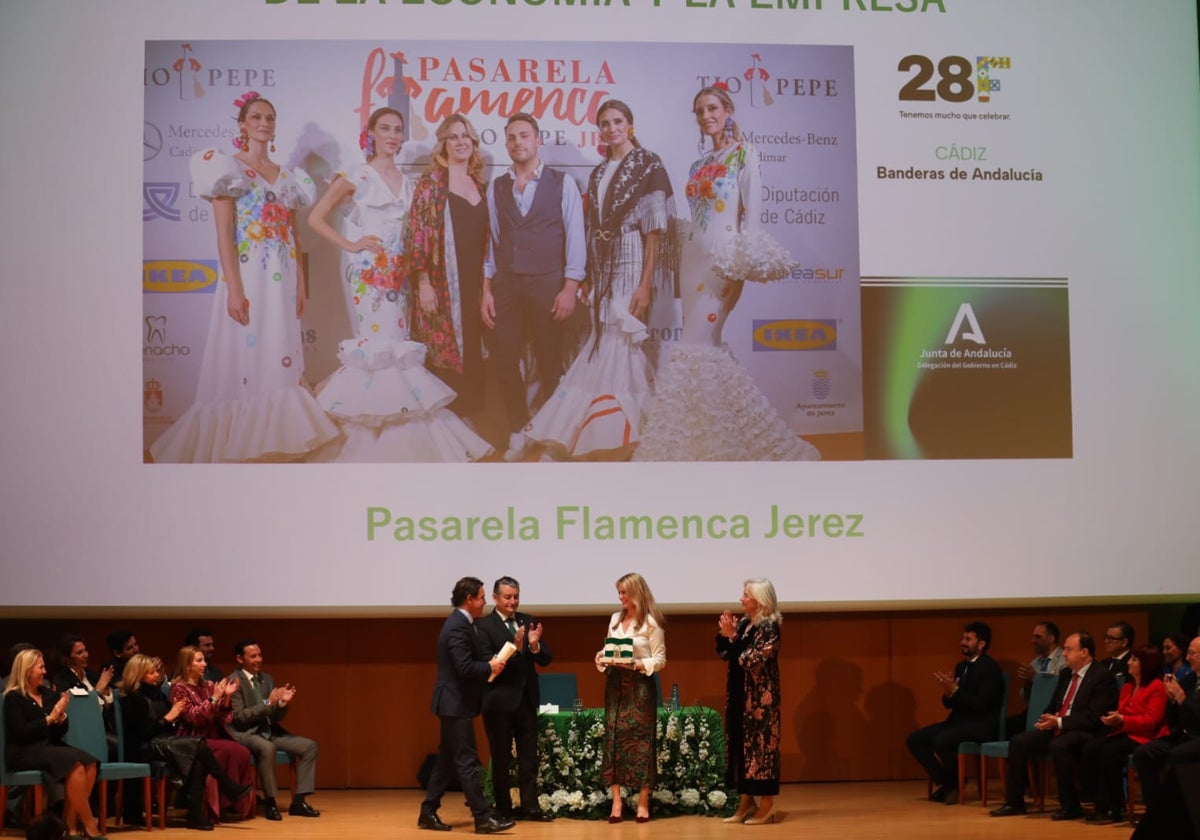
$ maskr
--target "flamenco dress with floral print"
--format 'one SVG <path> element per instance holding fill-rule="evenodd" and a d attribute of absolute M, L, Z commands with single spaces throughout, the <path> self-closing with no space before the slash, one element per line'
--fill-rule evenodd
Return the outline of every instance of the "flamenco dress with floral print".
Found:
<path fill-rule="evenodd" d="M 412 202 L 412 183 L 405 177 L 399 194 L 394 194 L 379 172 L 365 163 L 346 173 L 338 173 L 355 188 L 344 221 L 344 233 L 352 242 L 364 236 L 377 236 L 384 249 L 380 254 L 366 249 L 349 255 L 344 268 L 356 337 L 340 342 L 338 357 L 342 366 L 320 386 L 318 401 L 345 433 L 344 442 L 316 453 L 310 460 L 333 460 L 351 462 L 465 462 L 488 454 L 492 447 L 446 407 L 457 394 L 425 367 L 426 345 L 409 339 L 408 302 L 403 236 Z"/>
<path fill-rule="evenodd" d="M 215 293 L 194 404 L 149 448 L 155 462 L 228 462 L 296 460 L 340 435 L 338 430 L 318 405 L 305 382 L 301 324 L 297 314 L 297 245 L 291 211 L 312 201 L 316 187 L 306 172 L 281 168 L 274 182 L 234 158 L 209 148 L 191 158 L 191 176 L 197 191 L 204 199 L 230 198 L 235 200 L 235 236 L 239 271 L 249 308 L 249 324 L 244 326 L 228 316 L 224 281 Z"/>
<path fill-rule="evenodd" d="M 782 274 L 790 259 L 769 235 L 756 229 L 761 188 L 758 155 L 750 143 L 738 142 L 707 153 L 692 164 L 685 192 L 692 216 L 691 228 L 684 240 L 679 270 L 682 305 L 682 334 L 659 366 L 653 398 L 634 461 L 755 461 L 818 460 L 820 452 L 790 429 L 721 339 L 729 311 L 718 296 L 729 277 L 762 282 Z"/>

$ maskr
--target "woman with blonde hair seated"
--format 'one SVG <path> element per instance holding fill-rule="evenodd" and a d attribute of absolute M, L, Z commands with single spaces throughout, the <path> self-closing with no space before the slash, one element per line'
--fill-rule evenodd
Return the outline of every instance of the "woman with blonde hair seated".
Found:
<path fill-rule="evenodd" d="M 83 837 L 100 836 L 98 823 L 89 803 L 89 797 L 95 783 L 99 761 L 89 753 L 64 744 L 61 739 L 70 726 L 67 717 L 69 694 L 57 694 L 45 680 L 46 670 L 41 651 L 27 648 L 16 655 L 4 695 L 5 759 L 9 771 L 40 770 L 51 806 L 63 805 L 63 818 L 69 831 L 81 830 Z"/>
<path fill-rule="evenodd" d="M 161 692 L 159 664 L 156 659 L 137 653 L 126 663 L 121 683 L 121 709 L 126 760 L 143 762 L 164 761 L 174 775 L 183 780 L 188 802 L 187 828 L 210 831 L 214 825 L 204 815 L 204 795 L 207 778 L 211 776 L 216 780 L 219 791 L 234 803 L 253 791 L 251 785 L 237 783 L 223 770 L 204 738 L 179 735 L 178 731 L 187 702 L 182 696 L 170 705 Z M 130 785 L 125 803 L 125 823 L 136 824 L 142 821 L 141 789 Z"/>
<path fill-rule="evenodd" d="M 249 785 L 251 777 L 252 762 L 249 750 L 232 739 L 227 730 L 233 714 L 230 698 L 238 686 L 237 677 L 231 676 L 214 683 L 203 679 L 206 663 L 205 656 L 196 646 L 185 646 L 179 651 L 176 674 L 171 686 L 169 700 L 172 705 L 182 702 L 182 708 L 176 730 L 177 735 L 204 738 L 222 769 L 237 785 Z M 254 797 L 236 798 L 229 795 L 230 791 L 222 791 L 219 809 L 208 803 L 215 817 L 232 808 L 236 816 L 244 819 L 252 816 L 255 804 Z"/>

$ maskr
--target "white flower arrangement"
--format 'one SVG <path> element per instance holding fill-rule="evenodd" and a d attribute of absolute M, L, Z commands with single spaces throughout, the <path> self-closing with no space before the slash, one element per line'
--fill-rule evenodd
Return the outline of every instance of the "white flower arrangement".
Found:
<path fill-rule="evenodd" d="M 724 787 L 724 757 L 723 736 L 717 715 L 712 709 L 692 707 L 660 713 L 657 723 L 655 760 L 659 771 L 652 795 L 655 816 L 729 814 L 736 799 Z M 570 714 L 564 723 L 563 716 L 543 715 L 539 721 L 539 808 L 553 815 L 598 820 L 611 808 L 611 790 L 601 779 L 602 747 L 605 731 L 602 709 Z M 622 797 L 631 808 L 636 807 L 637 791 L 622 789 Z M 490 780 L 485 778 L 485 791 L 491 792 Z M 512 783 L 516 784 L 514 761 Z"/>
<path fill-rule="evenodd" d="M 744 232 L 723 243 L 713 254 L 714 272 L 723 280 L 734 282 L 744 281 L 764 283 L 785 278 L 799 265 L 776 239 L 764 231 L 756 229 Z"/>

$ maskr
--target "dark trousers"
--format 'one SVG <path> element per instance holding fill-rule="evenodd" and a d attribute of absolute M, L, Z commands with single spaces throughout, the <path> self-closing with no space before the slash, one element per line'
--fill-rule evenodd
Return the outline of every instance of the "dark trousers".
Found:
<path fill-rule="evenodd" d="M 1145 801 L 1148 807 L 1163 794 L 1162 775 L 1170 763 L 1185 763 L 1200 762 L 1200 737 L 1175 736 L 1153 740 L 1135 749 L 1133 753 L 1133 761 Z"/>
<path fill-rule="evenodd" d="M 1006 803 L 1016 806 L 1023 806 L 1028 764 L 1030 759 L 1049 756 L 1053 762 L 1059 794 L 1060 807 L 1064 809 L 1080 808 L 1080 801 L 1076 778 L 1080 755 L 1084 747 L 1095 737 L 1096 733 L 1076 730 L 1057 733 L 1035 729 L 1019 734 L 1010 740 L 1006 782 Z"/>
<path fill-rule="evenodd" d="M 509 783 L 512 760 L 512 746 L 515 739 L 521 808 L 525 811 L 534 811 L 539 809 L 537 785 L 538 765 L 537 742 L 537 711 L 523 701 L 513 711 L 484 711 L 484 721 L 492 758 L 492 791 L 497 810 L 508 813 L 512 811 L 511 791 Z"/>
<path fill-rule="evenodd" d="M 473 816 L 478 820 L 487 818 L 491 812 L 484 795 L 478 774 L 479 760 L 476 745 L 473 718 L 439 716 L 440 726 L 440 741 L 439 752 L 421 809 L 422 814 L 436 813 L 441 804 L 442 797 L 449 785 L 451 779 L 457 777 Z"/>
<path fill-rule="evenodd" d="M 1084 772 L 1084 790 L 1093 793 L 1097 812 L 1123 811 L 1125 802 L 1124 781 L 1128 757 L 1140 745 L 1124 733 L 1110 736 L 1097 736 L 1082 749 L 1082 764 Z"/>
<path fill-rule="evenodd" d="M 958 744 L 967 741 L 984 741 L 993 739 L 996 733 L 994 727 L 989 731 L 980 731 L 978 724 L 941 722 L 916 730 L 909 735 L 906 742 L 910 752 L 925 770 L 935 787 L 958 788 L 957 758 Z"/>
<path fill-rule="evenodd" d="M 562 323 L 554 320 L 550 312 L 555 298 L 562 288 L 563 278 L 561 273 L 546 275 L 514 275 L 498 272 L 491 285 L 495 306 L 495 326 L 488 336 L 492 367 L 499 384 L 510 431 L 520 431 L 529 419 L 525 384 L 520 369 L 524 337 L 528 337 L 532 344 L 540 389 L 539 397 L 544 401 L 552 393 L 563 373 Z"/>

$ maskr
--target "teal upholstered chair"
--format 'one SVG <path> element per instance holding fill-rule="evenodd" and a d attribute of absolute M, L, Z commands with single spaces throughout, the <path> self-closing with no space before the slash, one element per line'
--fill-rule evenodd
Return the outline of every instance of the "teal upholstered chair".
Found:
<path fill-rule="evenodd" d="M 167 777 L 169 773 L 165 762 L 150 763 L 151 771 L 151 782 L 159 807 L 159 828 L 165 831 L 167 808 L 166 787 Z M 114 689 L 113 696 L 113 710 L 117 743 L 117 762 L 126 763 L 124 735 L 124 724 L 119 693 Z M 143 799 L 147 822 L 152 820 L 152 806 L 149 800 Z M 120 799 L 119 797 L 117 818 L 121 820 L 123 812 L 120 808 Z"/>
<path fill-rule="evenodd" d="M 145 828 L 149 832 L 153 826 L 150 806 L 152 771 L 150 764 L 138 762 L 108 761 L 108 746 L 100 704 L 95 691 L 90 691 L 85 695 L 72 693 L 69 700 L 68 715 L 69 727 L 64 739 L 68 744 L 91 754 L 101 762 L 97 776 L 100 782 L 99 809 L 98 821 L 101 835 L 105 834 L 107 814 L 107 781 L 114 780 L 120 785 L 127 779 L 141 779 L 143 783 L 143 800 L 146 804 Z"/>
<path fill-rule="evenodd" d="M 957 761 L 959 800 L 959 804 L 965 804 L 965 795 L 968 761 L 973 758 L 976 766 L 979 795 L 983 805 L 987 805 L 986 787 L 982 765 L 981 742 L 961 742 L 958 748 Z M 1003 676 L 1004 693 L 999 712 L 997 739 L 1003 741 L 1006 737 L 1008 700 L 1010 685 L 1010 677 L 1006 672 Z"/>
<path fill-rule="evenodd" d="M 539 684 L 540 701 L 544 704 L 554 704 L 564 711 L 572 708 L 578 698 L 577 677 L 575 673 L 539 672 L 538 676 Z"/>
<path fill-rule="evenodd" d="M 1058 681 L 1058 674 L 1035 675 L 1030 692 L 1028 709 L 1026 715 L 1026 731 L 1032 729 L 1050 701 Z M 987 804 L 988 758 L 994 758 L 999 760 L 999 773 L 1001 781 L 1005 780 L 1009 746 L 1009 740 L 992 741 L 979 744 L 981 788 L 981 798 L 983 806 Z M 1038 791 L 1044 790 L 1044 786 L 1040 785 L 1033 790 Z M 1040 797 L 1038 803 L 1045 802 Z M 1042 773 L 1043 783 L 1046 774 Z"/>
<path fill-rule="evenodd" d="M 8 789 L 14 787 L 23 787 L 32 788 L 33 797 L 33 812 L 35 816 L 43 811 L 45 806 L 45 790 L 41 773 L 35 770 L 15 771 L 10 772 L 6 766 L 5 757 L 5 733 L 3 725 L 0 721 L 0 818 L 6 812 L 8 803 Z M 4 830 L 0 823 L 0 833 Z"/>

